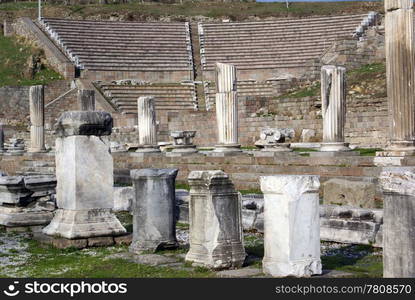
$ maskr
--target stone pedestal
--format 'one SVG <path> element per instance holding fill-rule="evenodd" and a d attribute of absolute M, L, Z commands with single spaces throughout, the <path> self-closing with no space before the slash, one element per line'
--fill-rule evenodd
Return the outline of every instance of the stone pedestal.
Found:
<path fill-rule="evenodd" d="M 415 169 L 406 170 L 405 168 L 390 168 L 381 173 L 379 180 L 384 193 L 383 240 L 383 276 L 389 278 L 415 277 Z"/>
<path fill-rule="evenodd" d="M 43 229 L 44 234 L 63 237 L 68 239 L 85 238 L 100 236 L 109 236 L 125 234 L 126 230 L 111 211 L 114 205 L 113 192 L 113 160 L 109 150 L 109 146 L 102 140 L 101 135 L 110 135 L 112 126 L 112 117 L 106 112 L 95 112 L 79 111 L 77 112 L 66 112 L 61 115 L 56 126 L 56 132 L 59 136 L 56 140 L 56 153 L 57 203 L 58 209 L 51 223 Z"/>
<path fill-rule="evenodd" d="M 4 129 L 3 124 L 0 123 L 0 154 L 5 152 L 4 143 Z"/>
<path fill-rule="evenodd" d="M 138 98 L 138 119 L 139 141 L 139 146 L 136 152 L 160 152 L 159 148 L 157 145 L 157 134 L 156 117 L 156 113 L 154 105 L 154 97 L 150 96 L 144 96 Z"/>
<path fill-rule="evenodd" d="M 415 64 L 414 41 L 413 14 L 413 5 L 412 1 L 406 0 L 385 0 L 385 42 L 388 106 L 390 130 L 390 144 L 386 151 L 379 154 L 381 156 L 403 156 L 415 154 L 415 105 L 414 101 L 415 93 Z"/>
<path fill-rule="evenodd" d="M 80 105 L 82 111 L 95 111 L 95 91 L 93 90 L 78 90 L 78 102 Z"/>
<path fill-rule="evenodd" d="M 133 240 L 129 251 L 139 253 L 142 251 L 155 251 L 161 249 L 177 248 L 175 221 L 175 179 L 179 169 L 142 169 L 140 170 L 131 170 L 131 177 L 133 181 L 135 193 L 135 198 L 132 204 L 133 220 Z"/>
<path fill-rule="evenodd" d="M 291 276 L 302 277 L 308 277 L 314 274 L 321 274 L 320 248 L 319 197 L 319 180 L 318 176 L 306 175 L 276 175 L 274 176 L 264 176 L 260 178 L 261 189 L 264 194 L 264 248 L 263 269 L 264 273 L 277 277 Z"/>
<path fill-rule="evenodd" d="M 349 144 L 344 142 L 344 130 L 346 114 L 346 90 L 345 75 L 346 69 L 343 67 L 328 65 L 321 68 L 321 93 L 322 103 L 323 125 L 323 142 L 319 151 L 350 151 Z"/>
<path fill-rule="evenodd" d="M 215 97 L 216 105 L 216 114 L 218 130 L 218 145 L 216 145 L 214 151 L 219 152 L 231 152 L 240 151 L 240 144 L 238 144 L 238 103 L 236 85 L 237 80 L 236 77 L 236 68 L 232 65 L 228 64 L 216 63 L 216 93 Z"/>
<path fill-rule="evenodd" d="M 215 269 L 219 269 L 241 267 L 246 256 L 243 244 L 243 238 L 241 214 L 241 201 L 234 187 L 227 174 L 222 171 L 217 170 L 213 171 L 195 171 L 191 172 L 188 178 L 191 189 L 190 192 L 190 206 L 189 210 L 190 232 L 190 249 L 185 259 L 195 265 L 199 265 Z"/>
<path fill-rule="evenodd" d="M 45 146 L 44 127 L 44 86 L 40 85 L 30 87 L 29 94 L 30 120 L 31 124 L 30 131 L 30 146 L 27 152 L 45 152 L 46 150 Z"/>
<path fill-rule="evenodd" d="M 194 153 L 198 152 L 196 148 L 196 145 L 193 145 L 193 139 L 196 135 L 196 131 L 171 131 L 170 136 L 174 138 L 174 143 L 172 152 L 177 153 Z"/>

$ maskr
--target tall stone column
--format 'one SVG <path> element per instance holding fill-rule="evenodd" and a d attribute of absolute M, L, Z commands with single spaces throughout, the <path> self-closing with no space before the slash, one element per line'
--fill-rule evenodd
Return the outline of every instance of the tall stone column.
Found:
<path fill-rule="evenodd" d="M 350 151 L 349 144 L 344 142 L 344 130 L 346 115 L 346 87 L 345 74 L 346 70 L 344 67 L 329 65 L 321 67 L 321 95 L 322 103 L 323 125 L 323 142 L 319 151 Z"/>
<path fill-rule="evenodd" d="M 37 85 L 35 86 L 31 86 L 29 92 L 30 119 L 31 124 L 30 131 L 30 146 L 28 150 L 30 152 L 45 152 L 46 150 L 45 146 L 44 127 L 44 87 L 41 85 Z"/>
<path fill-rule="evenodd" d="M 387 149 L 389 153 L 382 152 L 383 155 L 392 156 L 415 155 L 415 78 L 415 63 L 414 40 L 413 11 L 413 2 L 410 0 L 385 0 L 385 41 L 386 63 L 387 88 L 389 112 L 390 140 L 390 144 Z"/>
<path fill-rule="evenodd" d="M 238 102 L 236 86 L 237 79 L 236 78 L 236 70 L 234 66 L 229 64 L 217 63 L 216 66 L 216 93 L 215 97 L 216 105 L 216 113 L 218 132 L 218 144 L 215 148 L 215 152 L 240 152 L 240 144 L 238 144 Z"/>
<path fill-rule="evenodd" d="M 4 128 L 2 123 L 0 123 L 0 153 L 1 153 L 5 152 L 4 143 Z"/>
<path fill-rule="evenodd" d="M 204 266 L 209 268 L 218 269 L 241 267 L 246 256 L 243 244 L 243 239 L 241 209 L 241 201 L 238 194 L 228 176 L 222 171 L 215 170 L 211 171 L 192 171 L 188 177 L 190 188 L 189 220 L 190 226 L 190 249 L 186 256 L 185 260 L 191 262 L 196 265 Z"/>
<path fill-rule="evenodd" d="M 139 141 L 139 147 L 136 152 L 160 152 L 159 148 L 157 144 L 157 129 L 156 120 L 155 101 L 154 97 L 150 96 L 143 96 L 138 98 L 138 119 Z"/>
<path fill-rule="evenodd" d="M 138 253 L 142 251 L 155 251 L 159 249 L 167 249 L 177 247 L 176 232 L 175 207 L 175 179 L 179 169 L 140 169 L 138 170 L 131 170 L 131 179 L 132 177 L 135 193 L 135 200 L 132 204 L 133 220 L 133 239 L 130 247 L 130 251 Z"/>
<path fill-rule="evenodd" d="M 78 103 L 80 104 L 82 112 L 83 111 L 95 111 L 95 91 L 93 90 L 85 90 L 82 89 L 78 90 Z"/>
<path fill-rule="evenodd" d="M 112 212 L 114 205 L 113 190 L 113 159 L 109 150 L 109 146 L 101 137 L 111 135 L 113 123 L 111 115 L 105 112 L 72 111 L 61 114 L 56 125 L 56 152 L 55 156 L 56 164 L 57 192 L 56 190 L 57 209 L 54 217 L 49 225 L 42 230 L 44 234 L 72 239 L 96 237 L 101 236 L 114 236 L 126 233 L 125 229 Z"/>
<path fill-rule="evenodd" d="M 260 178 L 261 189 L 264 194 L 264 248 L 263 269 L 264 273 L 279 277 L 286 276 L 306 277 L 316 274 L 321 274 L 320 245 L 319 200 L 319 177 L 311 175 L 276 175 L 274 176 L 264 176 Z"/>
<path fill-rule="evenodd" d="M 408 169 L 402 168 L 394 168 L 386 169 L 380 175 L 379 180 L 384 194 L 383 237 L 383 276 L 389 278 L 400 278 L 415 277 L 415 171 L 413 167 Z"/>

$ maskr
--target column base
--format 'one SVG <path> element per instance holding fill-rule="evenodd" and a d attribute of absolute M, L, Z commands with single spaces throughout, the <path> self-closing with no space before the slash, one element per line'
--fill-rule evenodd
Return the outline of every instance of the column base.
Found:
<path fill-rule="evenodd" d="M 339 142 L 323 142 L 319 150 L 321 152 L 334 152 L 347 151 L 351 151 L 351 149 L 349 147 L 349 143 Z"/>
<path fill-rule="evenodd" d="M 240 144 L 218 144 L 220 145 L 215 145 L 215 149 L 212 151 L 217 152 L 242 152 Z"/>
<path fill-rule="evenodd" d="M 243 245 L 240 243 L 236 243 L 231 245 L 217 245 L 213 251 L 209 253 L 206 252 L 206 248 L 200 246 L 192 249 L 192 244 L 190 249 L 185 258 L 185 261 L 191 263 L 195 266 L 201 266 L 217 270 L 235 268 L 239 268 L 243 265 L 246 255 Z"/>
<path fill-rule="evenodd" d="M 136 151 L 136 152 L 143 153 L 152 153 L 161 152 L 161 151 L 157 145 L 139 145 L 137 150 Z"/>
<path fill-rule="evenodd" d="M 274 277 L 285 277 L 289 276 L 300 277 L 309 277 L 313 275 L 317 275 L 322 274 L 322 269 L 321 260 L 318 258 L 304 260 L 292 261 L 270 261 L 265 258 L 263 261 L 263 272 L 270 275 Z"/>
<path fill-rule="evenodd" d="M 125 234 L 126 230 L 110 209 L 100 209 L 78 210 L 57 209 L 54 217 L 49 225 L 43 229 L 43 233 L 47 235 L 63 237 L 69 239 L 85 238 L 103 236 L 115 236 Z"/>

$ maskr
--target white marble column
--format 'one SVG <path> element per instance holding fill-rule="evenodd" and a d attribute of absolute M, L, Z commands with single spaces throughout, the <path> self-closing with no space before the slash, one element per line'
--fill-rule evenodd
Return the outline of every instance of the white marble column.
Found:
<path fill-rule="evenodd" d="M 323 126 L 323 142 L 320 151 L 350 151 L 349 144 L 344 142 L 344 130 L 346 115 L 346 86 L 345 77 L 346 69 L 343 67 L 331 65 L 326 65 L 321 68 L 321 94 L 322 104 Z"/>
<path fill-rule="evenodd" d="M 217 63 L 216 66 L 216 93 L 215 97 L 216 105 L 216 112 L 218 132 L 218 144 L 215 148 L 216 152 L 240 152 L 240 144 L 238 144 L 238 102 L 236 86 L 236 70 L 234 66 L 229 64 Z"/>
<path fill-rule="evenodd" d="M 387 88 L 389 112 L 390 140 L 390 145 L 387 150 L 391 151 L 388 156 L 394 156 L 415 155 L 415 104 L 414 100 L 415 96 L 415 63 L 414 40 L 413 11 L 413 2 L 410 0 L 385 0 L 385 41 L 386 63 Z"/>
<path fill-rule="evenodd" d="M 80 104 L 82 112 L 83 111 L 95 111 L 95 91 L 93 90 L 85 90 L 82 89 L 78 90 L 78 103 Z"/>
<path fill-rule="evenodd" d="M 320 247 L 319 199 L 319 177 L 311 175 L 276 175 L 274 176 L 264 176 L 260 178 L 261 189 L 264 194 L 264 248 L 263 269 L 264 273 L 279 277 L 287 276 L 308 277 L 314 274 L 321 274 Z"/>
<path fill-rule="evenodd" d="M 157 127 L 156 120 L 155 101 L 154 97 L 150 96 L 143 96 L 138 98 L 138 119 L 139 141 L 139 147 L 136 152 L 160 152 L 159 148 L 157 144 Z"/>
<path fill-rule="evenodd" d="M 209 171 L 192 171 L 188 177 L 190 188 L 189 216 L 190 232 L 190 249 L 186 256 L 185 260 L 194 264 L 203 266 L 214 269 L 220 269 L 241 267 L 246 256 L 243 244 L 243 239 L 241 209 L 241 201 L 232 183 L 227 174 L 219 170 L 213 170 Z"/>
<path fill-rule="evenodd" d="M 31 86 L 29 92 L 30 119 L 31 124 L 30 131 L 30 148 L 27 150 L 30 152 L 45 152 L 46 150 L 45 146 L 44 127 L 44 87 L 41 85 L 37 85 L 35 86 Z"/>

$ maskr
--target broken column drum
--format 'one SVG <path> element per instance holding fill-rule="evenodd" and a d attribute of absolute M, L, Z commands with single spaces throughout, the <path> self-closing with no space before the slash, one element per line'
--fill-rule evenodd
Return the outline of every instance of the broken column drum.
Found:
<path fill-rule="evenodd" d="M 159 148 L 157 145 L 157 129 L 156 120 L 155 101 L 154 97 L 150 96 L 142 96 L 144 97 L 139 97 L 137 102 L 138 106 L 138 119 L 139 141 L 139 146 L 136 152 L 160 152 Z"/>
<path fill-rule="evenodd" d="M 86 90 L 80 89 L 82 90 L 78 90 L 78 101 L 81 107 L 81 110 L 84 111 L 95 111 L 95 91 L 93 90 Z"/>
<path fill-rule="evenodd" d="M 196 135 L 196 131 L 171 131 L 170 136 L 174 138 L 174 143 L 172 152 L 183 153 L 193 153 L 197 152 L 196 145 L 193 144 L 193 139 Z"/>
<path fill-rule="evenodd" d="M 41 84 L 36 86 L 31 86 L 29 90 L 30 122 L 31 123 L 30 130 L 30 146 L 28 150 L 30 152 L 45 152 L 46 150 L 45 146 L 44 127 L 44 88 Z"/>
<path fill-rule="evenodd" d="M 308 277 L 314 274 L 321 274 L 320 245 L 319 200 L 319 180 L 318 176 L 308 175 L 275 175 L 273 176 L 263 176 L 260 178 L 261 190 L 264 194 L 264 248 L 263 269 L 264 273 L 277 277 L 291 276 L 302 277 Z"/>
<path fill-rule="evenodd" d="M 237 152 L 241 151 L 238 142 L 238 103 L 236 85 L 237 80 L 236 77 L 236 70 L 234 66 L 229 64 L 217 63 L 216 66 L 216 92 L 215 96 L 216 106 L 216 114 L 218 130 L 218 144 L 215 148 L 215 152 Z"/>
<path fill-rule="evenodd" d="M 42 230 L 46 234 L 71 239 L 104 236 L 112 236 L 124 234 L 126 230 L 112 212 L 114 204 L 113 193 L 113 160 L 109 150 L 109 146 L 101 137 L 111 135 L 113 121 L 111 115 L 105 112 L 75 111 L 62 113 L 55 127 L 57 136 L 56 143 L 56 151 L 57 203 L 58 209 L 51 223 Z"/>
<path fill-rule="evenodd" d="M 321 67 L 321 94 L 322 104 L 323 126 L 323 142 L 319 151 L 350 151 L 349 144 L 344 142 L 344 130 L 346 115 L 346 88 L 345 75 L 346 69 L 343 67 L 329 65 Z"/>
<path fill-rule="evenodd" d="M 131 177 L 133 182 L 135 193 L 135 199 L 132 204 L 133 222 L 133 239 L 130 247 L 130 251 L 138 253 L 142 251 L 155 251 L 161 249 L 177 248 L 176 231 L 175 208 L 175 179 L 179 169 L 138 169 L 136 170 L 131 170 Z"/>
<path fill-rule="evenodd" d="M 415 104 L 414 100 L 415 96 L 415 62 L 413 16 L 413 2 L 410 0 L 385 0 L 385 41 L 386 67 L 388 106 L 390 130 L 390 144 L 387 150 L 391 152 L 390 156 L 415 155 Z"/>
<path fill-rule="evenodd" d="M 414 168 L 409 168 L 412 170 L 408 170 L 397 168 L 391 168 L 382 172 L 379 179 L 384 195 L 383 236 L 383 276 L 387 278 L 415 278 L 415 173 Z"/>
<path fill-rule="evenodd" d="M 190 187 L 190 203 L 189 210 L 190 232 L 190 249 L 186 256 L 185 260 L 191 262 L 195 265 L 199 265 L 214 269 L 219 269 L 241 267 L 246 256 L 243 244 L 243 237 L 241 215 L 241 201 L 238 194 L 228 176 L 222 171 L 214 170 L 212 171 L 195 171 L 191 172 L 188 178 Z"/>

